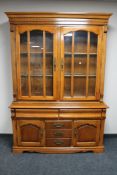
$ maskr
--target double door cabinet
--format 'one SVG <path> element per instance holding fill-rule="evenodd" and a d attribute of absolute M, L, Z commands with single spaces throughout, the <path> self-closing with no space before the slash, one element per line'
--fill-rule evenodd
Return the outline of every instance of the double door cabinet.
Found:
<path fill-rule="evenodd" d="M 106 45 L 107 23 L 111 14 L 95 13 L 33 13 L 25 12 L 21 13 L 7 12 L 10 22 L 12 56 L 13 95 L 13 101 L 10 106 L 12 115 L 13 129 L 13 152 L 34 151 L 52 153 L 65 153 L 87 151 L 101 152 L 104 150 L 103 139 L 105 115 L 107 106 L 103 101 L 104 75 Z"/>

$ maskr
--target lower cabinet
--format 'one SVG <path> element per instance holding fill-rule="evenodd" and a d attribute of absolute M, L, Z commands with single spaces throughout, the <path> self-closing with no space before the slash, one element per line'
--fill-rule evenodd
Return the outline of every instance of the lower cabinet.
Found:
<path fill-rule="evenodd" d="M 86 146 L 94 146 L 98 145 L 100 133 L 100 120 L 52 120 L 49 121 L 49 120 L 42 121 L 37 119 L 38 120 L 30 120 L 32 119 L 25 120 L 19 119 L 21 120 L 17 120 L 17 124 L 18 144 L 20 146 L 38 146 L 57 147 L 66 147 L 73 146 L 77 147 Z"/>
<path fill-rule="evenodd" d="M 45 113 L 40 112 L 40 113 L 36 110 L 31 113 L 29 112 L 31 111 L 21 110 L 16 111 L 16 115 L 13 119 L 13 127 L 14 131 L 13 132 L 14 142 L 13 151 L 15 152 L 32 151 L 52 153 L 63 153 L 67 152 L 68 153 L 73 152 L 88 151 L 101 152 L 104 150 L 103 141 L 104 123 L 105 119 L 100 111 L 96 113 L 92 110 L 89 116 L 89 111 L 81 111 L 78 113 L 77 111 L 73 111 L 70 113 L 68 113 L 69 111 L 62 112 L 60 116 L 62 117 L 58 118 L 57 116 L 57 112 L 47 114 L 45 110 Z"/>
<path fill-rule="evenodd" d="M 74 121 L 73 130 L 74 128 L 74 146 L 94 146 L 98 145 L 99 141 L 100 131 L 100 120 L 76 120 L 78 121 Z"/>
<path fill-rule="evenodd" d="M 44 122 L 39 120 L 32 120 L 28 119 L 26 120 L 17 120 L 17 124 L 18 144 L 20 146 L 43 146 L 44 144 L 44 135 L 45 131 L 44 130 Z"/>

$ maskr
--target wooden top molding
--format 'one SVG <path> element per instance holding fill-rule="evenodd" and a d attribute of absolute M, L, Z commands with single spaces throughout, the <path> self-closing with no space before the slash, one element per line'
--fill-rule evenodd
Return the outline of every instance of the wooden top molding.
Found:
<path fill-rule="evenodd" d="M 7 17 L 8 16 L 10 23 L 11 24 L 17 25 L 19 24 L 23 25 L 24 24 L 33 24 L 50 25 L 54 24 L 55 25 L 73 25 L 77 24 L 82 25 L 107 25 L 109 18 L 112 14 L 110 13 L 75 13 L 59 13 L 41 12 L 6 12 Z"/>
<path fill-rule="evenodd" d="M 96 102 L 81 102 L 83 103 L 79 102 L 73 102 L 75 103 L 67 102 L 39 102 L 41 103 L 37 102 L 13 102 L 10 106 L 11 110 L 13 108 L 21 109 L 25 108 L 23 109 L 39 109 L 43 108 L 46 109 L 44 108 L 49 109 L 105 109 L 109 107 L 104 103 Z"/>

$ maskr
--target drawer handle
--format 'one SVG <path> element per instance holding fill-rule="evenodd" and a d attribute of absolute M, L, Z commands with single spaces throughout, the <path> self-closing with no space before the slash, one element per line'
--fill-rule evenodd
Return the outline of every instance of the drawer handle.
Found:
<path fill-rule="evenodd" d="M 61 137 L 60 136 L 62 137 L 64 133 L 60 131 L 58 131 L 53 134 L 57 137 Z"/>
<path fill-rule="evenodd" d="M 59 141 L 57 140 L 53 142 L 57 145 L 62 145 L 64 142 L 60 140 Z"/>
<path fill-rule="evenodd" d="M 53 126 L 57 128 L 60 128 L 64 126 L 64 124 L 60 123 L 54 123 Z"/>

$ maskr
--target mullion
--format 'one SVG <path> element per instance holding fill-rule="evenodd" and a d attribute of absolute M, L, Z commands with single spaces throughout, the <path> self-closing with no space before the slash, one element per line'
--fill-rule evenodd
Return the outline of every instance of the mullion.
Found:
<path fill-rule="evenodd" d="M 43 95 L 45 98 L 46 94 L 46 79 L 45 75 L 46 69 L 46 58 L 45 60 L 46 55 L 45 52 L 46 48 L 46 44 L 45 41 L 46 43 L 45 35 L 45 31 L 43 31 Z"/>
<path fill-rule="evenodd" d="M 87 46 L 87 70 L 86 83 L 86 98 L 88 95 L 88 91 L 89 77 L 89 66 L 90 52 L 90 32 L 88 32 L 88 36 L 87 41 L 88 39 Z"/>
<path fill-rule="evenodd" d="M 72 32 L 72 61 L 71 65 L 72 63 L 71 70 L 71 97 L 75 96 L 74 95 L 74 32 Z"/>
<path fill-rule="evenodd" d="M 27 46 L 28 48 L 28 92 L 30 98 L 31 96 L 31 84 L 30 71 L 30 32 L 29 31 L 27 32 L 28 38 Z"/>

